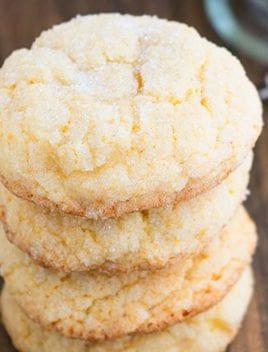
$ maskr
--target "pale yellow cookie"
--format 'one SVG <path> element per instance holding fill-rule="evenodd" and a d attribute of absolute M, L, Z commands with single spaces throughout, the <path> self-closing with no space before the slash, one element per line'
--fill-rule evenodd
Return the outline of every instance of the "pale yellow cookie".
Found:
<path fill-rule="evenodd" d="M 30 50 L 24 49 L 14 52 L 5 62 L 0 72 L 0 174 L 2 181 L 10 190 L 23 198 L 53 209 L 58 208 L 65 212 L 90 218 L 112 217 L 139 210 L 166 206 L 191 197 L 216 185 L 242 161 L 255 143 L 262 126 L 260 101 L 256 90 L 247 77 L 239 61 L 226 50 L 215 45 L 200 37 L 195 30 L 183 24 L 146 16 L 139 17 L 115 14 L 104 14 L 79 17 L 44 32 L 34 43 Z"/>
<path fill-rule="evenodd" d="M 43 266 L 66 272 L 95 270 L 112 273 L 120 271 L 129 272 L 138 269 L 147 269 L 160 268 L 168 263 L 176 261 L 180 262 L 197 253 L 214 237 L 233 215 L 238 205 L 244 199 L 248 180 L 248 172 L 251 165 L 251 155 L 247 161 L 218 186 L 212 190 L 195 198 L 164 209 L 152 210 L 134 213 L 117 219 L 110 219 L 102 221 L 90 220 L 85 220 L 55 212 L 51 213 L 45 209 L 15 197 L 5 188 L 0 186 L 0 204 L 4 204 L 4 222 L 7 235 L 9 240 L 31 256 L 35 261 Z"/>
<path fill-rule="evenodd" d="M 62 352 L 176 352 L 223 352 L 236 334 L 238 330 L 252 294 L 252 289 L 253 283 L 251 271 L 248 268 L 243 274 L 241 278 L 223 300 L 208 311 L 186 321 L 168 328 L 163 331 L 149 334 L 132 337 L 126 337 L 116 340 L 111 341 L 87 344 L 82 341 L 65 338 L 54 332 L 49 332 L 30 320 L 15 302 L 9 292 L 5 288 L 2 297 L 2 304 L 3 322 L 12 339 L 14 344 L 19 351 L 24 352 L 49 352 L 53 351 Z"/>
<path fill-rule="evenodd" d="M 245 267 L 251 260 L 251 256 L 255 247 L 256 237 L 255 228 L 245 211 L 241 208 L 235 217 L 225 229 L 215 237 L 211 244 L 196 257 L 192 257 L 180 265 L 174 264 L 153 272 L 137 272 L 109 277 L 105 275 L 96 273 L 82 273 L 62 274 L 53 272 L 35 265 L 27 256 L 7 241 L 2 230 L 1 234 L 0 257 L 1 273 L 5 280 L 7 287 L 18 303 L 32 319 L 40 323 L 46 328 L 56 330 L 68 337 L 95 340 L 120 337 L 126 334 L 157 331 L 207 309 L 218 302 L 235 282 Z"/>

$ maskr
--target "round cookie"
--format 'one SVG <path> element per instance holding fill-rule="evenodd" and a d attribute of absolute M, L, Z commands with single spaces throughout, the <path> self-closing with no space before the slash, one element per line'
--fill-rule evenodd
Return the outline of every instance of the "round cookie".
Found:
<path fill-rule="evenodd" d="M 200 37 L 195 30 L 183 24 L 146 16 L 139 17 L 115 14 L 103 14 L 78 17 L 44 32 L 34 43 L 31 49 L 22 49 L 15 52 L 6 60 L 0 72 L 0 173 L 2 181 L 10 190 L 19 196 L 52 209 L 58 208 L 67 213 L 92 218 L 117 217 L 130 212 L 165 206 L 190 198 L 215 186 L 242 162 L 253 146 L 260 132 L 262 124 L 260 101 L 256 90 L 247 77 L 239 61 L 226 50 L 215 45 Z"/>
<path fill-rule="evenodd" d="M 252 156 L 250 156 L 244 164 L 231 174 L 218 186 L 210 191 L 195 198 L 164 209 L 157 209 L 134 213 L 117 219 L 97 220 L 86 220 L 56 212 L 51 213 L 46 209 L 13 196 L 4 186 L 0 187 L 0 204 L 4 205 L 4 226 L 9 240 L 31 256 L 39 265 L 66 272 L 96 270 L 109 273 L 161 268 L 168 263 L 176 261 L 180 262 L 197 253 L 212 239 L 229 220 L 245 196 Z"/>
<path fill-rule="evenodd" d="M 172 352 L 176 351 L 199 352 L 223 352 L 236 334 L 238 330 L 252 294 L 253 281 L 251 272 L 248 268 L 239 280 L 223 300 L 211 309 L 192 318 L 183 323 L 177 324 L 163 331 L 149 334 L 132 337 L 128 336 L 117 340 L 87 344 L 82 341 L 65 338 L 54 332 L 49 332 L 30 320 L 15 302 L 9 293 L 5 288 L 2 296 L 2 304 L 3 322 L 12 339 L 15 346 L 22 352 L 49 352 L 53 351 L 62 352 L 146 352 Z"/>
<path fill-rule="evenodd" d="M 245 267 L 250 261 L 255 246 L 256 238 L 255 227 L 242 207 L 227 227 L 216 236 L 209 246 L 196 257 L 190 258 L 181 265 L 174 264 L 153 272 L 137 272 L 109 277 L 105 275 L 96 273 L 74 273 L 70 274 L 56 273 L 35 265 L 25 254 L 9 243 L 2 230 L 1 235 L 0 257 L 1 273 L 5 280 L 6 285 L 18 303 L 32 319 L 40 323 L 46 328 L 55 330 L 66 336 L 88 340 L 97 340 L 120 337 L 126 334 L 157 331 L 207 309 L 218 302 L 226 293 L 235 282 Z"/>

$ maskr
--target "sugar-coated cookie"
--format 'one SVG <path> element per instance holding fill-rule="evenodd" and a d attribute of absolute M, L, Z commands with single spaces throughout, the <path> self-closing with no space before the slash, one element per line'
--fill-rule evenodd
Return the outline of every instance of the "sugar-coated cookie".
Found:
<path fill-rule="evenodd" d="M 164 209 L 157 209 L 133 213 L 117 219 L 97 220 L 86 220 L 56 212 L 51 212 L 34 204 L 18 198 L 13 195 L 4 187 L 0 185 L 0 204 L 4 205 L 4 226 L 9 240 L 27 253 L 35 261 L 42 266 L 65 272 L 95 270 L 112 274 L 118 272 L 130 272 L 134 270 L 146 270 L 160 268 L 171 262 L 180 262 L 197 253 L 214 237 L 233 215 L 239 204 L 245 196 L 248 179 L 248 172 L 251 165 L 251 155 L 246 162 L 230 175 L 217 187 L 195 198 Z"/>
<path fill-rule="evenodd" d="M 247 77 L 239 61 L 226 50 L 215 45 L 200 37 L 195 30 L 183 24 L 159 19 L 155 17 L 112 14 L 102 14 L 78 17 L 42 33 L 30 49 L 22 49 L 14 52 L 5 62 L 0 71 L 0 172 L 2 182 L 15 194 L 43 206 L 69 213 L 90 218 L 117 217 L 126 213 L 170 205 L 192 197 L 211 188 L 217 184 L 240 164 L 253 146 L 260 132 L 262 124 L 260 101 L 256 90 Z"/>
<path fill-rule="evenodd" d="M 3 321 L 12 339 L 15 346 L 22 352 L 49 352 L 53 351 L 62 352 L 151 352 L 223 352 L 234 337 L 238 330 L 248 305 L 252 292 L 253 281 L 251 272 L 248 268 L 239 280 L 223 300 L 211 309 L 188 320 L 183 323 L 177 324 L 162 331 L 149 334 L 130 337 L 129 336 L 116 340 L 88 344 L 82 341 L 65 338 L 54 332 L 49 332 L 30 320 L 16 303 L 7 290 L 5 288 L 2 297 L 2 305 Z"/>
<path fill-rule="evenodd" d="M 7 287 L 18 303 L 32 319 L 38 322 L 46 328 L 55 330 L 66 336 L 88 340 L 97 340 L 120 337 L 124 335 L 156 331 L 183 320 L 207 309 L 222 299 L 251 260 L 251 256 L 255 247 L 256 238 L 255 227 L 244 210 L 241 207 L 237 214 L 224 230 L 217 235 L 207 248 L 202 251 L 197 257 L 191 257 L 182 264 L 169 265 L 160 270 L 128 273 L 110 277 L 100 273 L 74 273 L 70 274 L 58 273 L 40 267 L 34 264 L 28 256 L 8 242 L 4 233 L 0 232 L 0 258 L 1 272 Z"/>

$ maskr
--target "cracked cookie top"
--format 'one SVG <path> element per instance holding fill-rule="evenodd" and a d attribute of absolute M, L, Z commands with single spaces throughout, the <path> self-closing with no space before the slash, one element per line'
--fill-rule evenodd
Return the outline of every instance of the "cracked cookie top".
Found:
<path fill-rule="evenodd" d="M 161 351 L 170 352 L 178 351 L 197 352 L 206 352 L 225 351 L 226 347 L 234 337 L 240 325 L 253 291 L 253 279 L 251 271 L 248 267 L 239 280 L 223 300 L 215 306 L 207 311 L 183 322 L 172 326 L 162 331 L 149 334 L 133 336 L 127 336 L 122 338 L 109 341 L 93 343 L 86 343 L 83 341 L 66 338 L 52 331 L 48 331 L 32 321 L 27 316 L 20 308 L 6 288 L 3 291 L 1 299 L 1 307 L 3 322 L 13 341 L 18 350 L 24 352 L 28 351 L 35 352 L 49 352 L 53 351 L 62 352 L 145 352 L 157 352 Z"/>
<path fill-rule="evenodd" d="M 67 337 L 94 341 L 99 340 L 117 338 L 130 334 L 137 334 L 161 330 L 171 325 L 189 318 L 209 308 L 221 300 L 237 280 L 242 272 L 249 263 L 256 244 L 256 231 L 254 225 L 243 208 L 240 208 L 234 218 L 218 235 L 214 237 L 213 241 L 196 256 L 191 257 L 181 265 L 176 264 L 168 265 L 161 270 L 137 272 L 112 276 L 96 273 L 56 273 L 34 264 L 30 258 L 7 241 L 0 226 L 0 261 L 1 275 L 5 281 L 5 285 L 28 316 L 48 329 L 57 331 Z"/>
<path fill-rule="evenodd" d="M 146 16 L 139 17 L 115 14 L 103 14 L 78 17 L 42 33 L 30 50 L 22 49 L 14 52 L 5 62 L 0 72 L 0 152 L 1 178 L 7 187 L 17 195 L 53 209 L 58 208 L 65 212 L 90 218 L 101 218 L 117 216 L 134 211 L 167 205 L 193 196 L 215 185 L 241 162 L 255 142 L 261 127 L 261 106 L 255 89 L 248 79 L 240 63 L 227 51 L 201 38 L 195 30 L 183 24 Z"/>

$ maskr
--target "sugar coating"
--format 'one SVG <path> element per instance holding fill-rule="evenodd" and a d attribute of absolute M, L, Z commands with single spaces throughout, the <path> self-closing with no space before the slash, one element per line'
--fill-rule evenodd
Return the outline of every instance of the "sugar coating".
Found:
<path fill-rule="evenodd" d="M 153 272 L 137 272 L 109 277 L 99 274 L 78 273 L 66 274 L 58 274 L 33 264 L 30 259 L 7 241 L 2 230 L 1 233 L 0 262 L 2 275 L 10 292 L 29 317 L 38 322 L 45 328 L 55 330 L 66 336 L 88 340 L 97 340 L 120 337 L 125 335 L 159 330 L 177 322 L 181 321 L 207 309 L 219 301 L 236 281 L 240 274 L 250 261 L 255 246 L 256 238 L 255 227 L 242 207 L 230 224 L 215 238 L 213 242 L 196 257 L 192 257 L 182 265 L 171 265 Z"/>
<path fill-rule="evenodd" d="M 103 14 L 78 17 L 42 33 L 30 50 L 22 49 L 14 52 L 5 62 L 0 72 L 0 162 L 2 179 L 12 191 L 28 199 L 75 214 L 90 217 L 101 217 L 108 208 L 106 216 L 166 205 L 170 200 L 169 195 L 180 192 L 197 180 L 205 184 L 211 174 L 218 175 L 234 168 L 248 153 L 260 132 L 261 126 L 261 106 L 256 90 L 247 77 L 240 63 L 227 50 L 218 47 L 203 38 L 193 29 L 183 24 L 146 16 L 137 17 L 117 14 Z"/>
<path fill-rule="evenodd" d="M 103 352 L 107 351 L 112 352 L 157 352 L 161 351 L 170 352 L 178 351 L 183 352 L 223 352 L 237 332 L 248 305 L 250 299 L 252 295 L 253 278 L 250 270 L 248 268 L 239 280 L 223 300 L 211 309 L 192 318 L 183 323 L 177 324 L 164 330 L 164 331 L 132 337 L 125 337 L 117 340 L 104 342 L 87 344 L 82 341 L 65 338 L 56 333 L 47 331 L 29 319 L 16 303 L 8 291 L 5 288 L 2 297 L 2 303 L 3 321 L 12 339 L 15 346 L 22 352 L 49 352 L 53 351 L 62 352 Z"/>
<path fill-rule="evenodd" d="M 161 268 L 169 262 L 176 260 L 180 262 L 199 251 L 214 237 L 233 215 L 239 204 L 245 196 L 252 156 L 250 155 L 245 163 L 234 172 L 216 188 L 195 198 L 164 209 L 158 209 L 134 213 L 117 219 L 109 219 L 104 221 L 86 220 L 56 212 L 52 213 L 45 209 L 13 196 L 6 188 L 0 185 L 0 204 L 4 205 L 5 213 L 5 227 L 9 240 L 31 256 L 35 261 L 43 266 L 66 272 L 77 271 L 97 270 L 112 273 L 120 271 L 129 272 L 138 269 L 144 269 Z"/>

